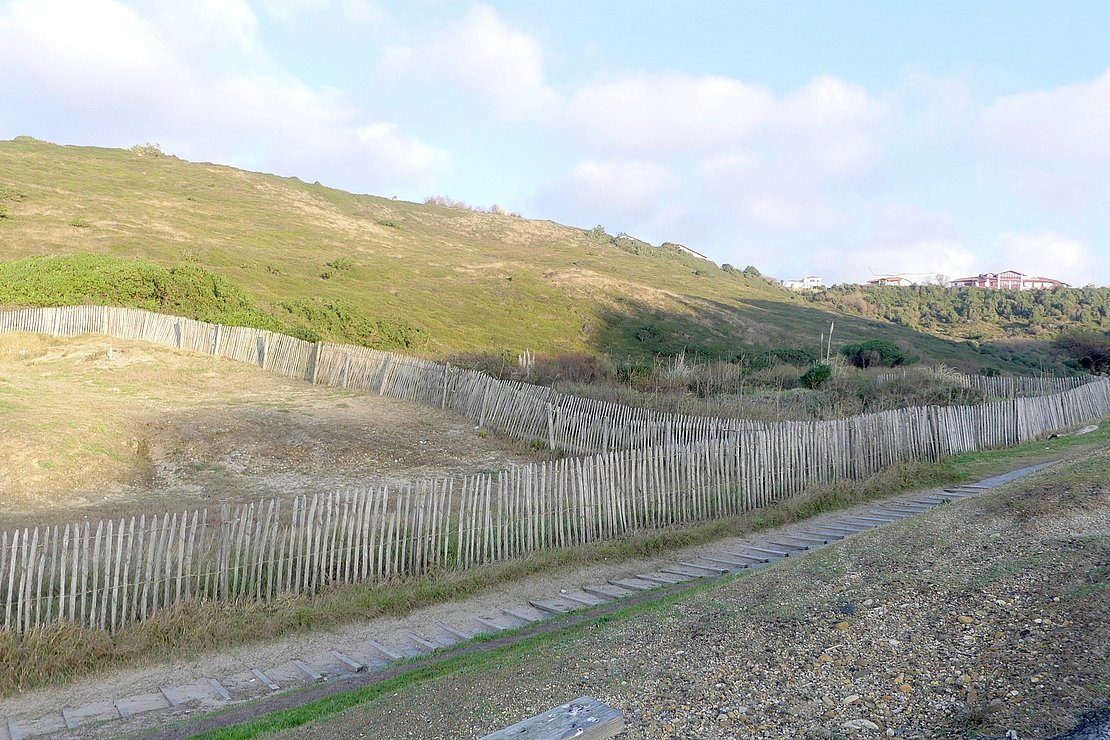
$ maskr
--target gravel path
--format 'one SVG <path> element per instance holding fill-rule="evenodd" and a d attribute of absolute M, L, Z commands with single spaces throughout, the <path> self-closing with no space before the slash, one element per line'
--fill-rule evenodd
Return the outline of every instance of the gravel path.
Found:
<path fill-rule="evenodd" d="M 1081 713 L 1106 706 L 1110 683 L 1110 455 L 1104 452 L 1007 487 L 770 567 L 711 591 L 574 636 L 508 654 L 496 664 L 408 688 L 321 723 L 285 732 L 287 737 L 477 737 L 585 693 L 620 709 L 628 723 L 627 738 L 933 737 L 978 736 L 1048 738 L 1073 730 Z"/>

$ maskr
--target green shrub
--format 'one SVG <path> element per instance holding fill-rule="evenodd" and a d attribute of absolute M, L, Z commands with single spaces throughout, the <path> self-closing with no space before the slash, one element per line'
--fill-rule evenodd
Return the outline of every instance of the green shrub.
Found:
<path fill-rule="evenodd" d="M 335 271 L 342 271 L 350 269 L 354 264 L 353 260 L 346 258 L 338 258 L 324 264 L 325 266 L 331 268 Z"/>
<path fill-rule="evenodd" d="M 751 370 L 757 371 L 762 370 L 781 364 L 787 364 L 800 367 L 814 364 L 818 360 L 818 356 L 812 352 L 798 348 L 778 348 L 762 352 L 752 357 L 748 364 Z"/>
<path fill-rule="evenodd" d="M 610 241 L 611 237 L 608 235 L 604 226 L 599 224 L 592 229 L 586 231 L 587 236 L 595 240 L 602 241 Z"/>
<path fill-rule="evenodd" d="M 296 326 L 303 326 L 320 336 L 378 349 L 411 349 L 424 346 L 428 340 L 424 330 L 401 319 L 380 318 L 372 319 L 360 309 L 342 300 L 299 299 L 280 303 L 281 308 L 285 310 L 287 322 Z"/>
<path fill-rule="evenodd" d="M 82 217 L 76 217 L 71 220 L 70 225 L 74 227 L 83 228 L 87 228 L 91 226 L 91 223 L 86 219 Z"/>
<path fill-rule="evenodd" d="M 56 306 L 86 304 L 120 305 L 185 316 L 215 323 L 254 327 L 281 331 L 286 328 L 273 317 L 259 309 L 250 295 L 227 279 L 193 265 L 182 265 L 170 268 L 142 261 L 94 254 L 78 254 L 60 257 L 35 257 L 0 263 L 0 304 L 31 306 Z"/>
<path fill-rule="evenodd" d="M 859 368 L 878 367 L 893 367 L 911 363 L 913 359 L 894 343 L 887 340 L 869 340 L 844 346 L 842 352 L 852 364 Z"/>
<path fill-rule="evenodd" d="M 148 143 L 132 146 L 130 151 L 137 156 L 141 156 L 160 157 L 165 156 L 158 143 Z"/>
<path fill-rule="evenodd" d="M 826 364 L 819 364 L 810 368 L 800 377 L 799 381 L 803 387 L 811 389 L 816 389 L 820 387 L 832 376 L 832 370 L 830 366 Z"/>
<path fill-rule="evenodd" d="M 657 343 L 663 340 L 664 334 L 660 328 L 653 324 L 646 324 L 637 329 L 635 333 L 635 337 L 638 341 L 647 343 L 652 342 Z"/>

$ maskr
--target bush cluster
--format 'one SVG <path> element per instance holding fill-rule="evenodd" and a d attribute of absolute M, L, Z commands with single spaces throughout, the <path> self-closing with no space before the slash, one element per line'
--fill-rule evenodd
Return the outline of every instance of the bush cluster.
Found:
<path fill-rule="evenodd" d="M 917 358 L 912 358 L 900 347 L 895 343 L 885 340 L 868 340 L 863 342 L 855 343 L 844 346 L 841 351 L 856 368 L 879 367 L 894 367 L 914 362 Z"/>

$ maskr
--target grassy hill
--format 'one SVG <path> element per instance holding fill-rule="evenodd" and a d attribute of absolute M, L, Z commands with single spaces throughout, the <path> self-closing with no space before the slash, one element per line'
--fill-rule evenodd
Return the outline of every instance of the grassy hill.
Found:
<path fill-rule="evenodd" d="M 142 306 L 224 323 L 265 326 L 312 338 L 334 339 L 434 356 L 466 351 L 513 355 L 526 349 L 544 353 L 587 351 L 641 359 L 684 350 L 714 357 L 731 357 L 773 347 L 818 351 L 819 339 L 834 319 L 836 344 L 874 338 L 893 340 L 923 358 L 973 370 L 986 364 L 1008 372 L 1029 372 L 1041 359 L 1020 351 L 986 356 L 968 343 L 939 338 L 887 320 L 849 315 L 835 306 L 810 303 L 755 274 L 719 267 L 668 246 L 656 247 L 632 238 L 516 217 L 346 193 L 320 185 L 167 156 L 148 146 L 128 150 L 59 146 L 23 137 L 0 144 L 0 305 L 48 305 L 89 302 Z"/>

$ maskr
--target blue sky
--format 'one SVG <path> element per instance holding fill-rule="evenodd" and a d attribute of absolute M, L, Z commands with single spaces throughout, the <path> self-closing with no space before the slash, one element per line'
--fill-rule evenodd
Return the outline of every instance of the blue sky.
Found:
<path fill-rule="evenodd" d="M 0 139 L 24 134 L 60 143 L 125 147 L 151 141 L 178 156 L 282 174 L 352 190 L 417 200 L 441 194 L 483 207 L 496 203 L 530 217 L 687 244 L 721 263 L 752 265 L 781 278 L 817 273 L 830 282 L 863 281 L 877 274 L 902 273 L 919 280 L 1010 268 L 1076 283 L 1110 283 L 1110 46 L 1110 5 L 1100 2 L 631 2 L 485 2 L 353 0 L 0 0 L 0 64 L 6 71 L 0 106 Z"/>

